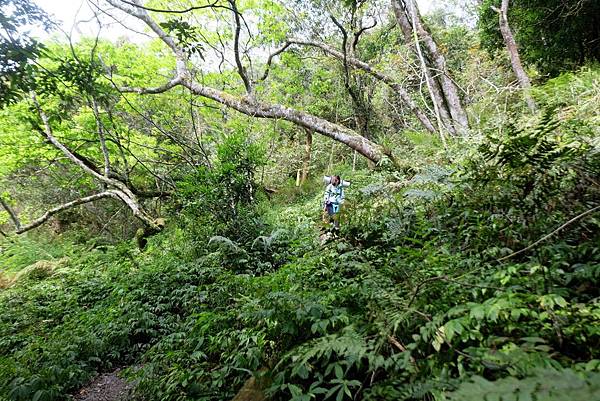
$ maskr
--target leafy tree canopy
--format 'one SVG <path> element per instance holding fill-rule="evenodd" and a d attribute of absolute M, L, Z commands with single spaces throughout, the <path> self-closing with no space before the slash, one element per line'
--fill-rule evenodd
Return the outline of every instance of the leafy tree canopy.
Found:
<path fill-rule="evenodd" d="M 39 67 L 34 62 L 44 51 L 44 45 L 30 36 L 30 30 L 35 27 L 49 30 L 52 24 L 43 10 L 29 0 L 0 0 L 0 72 L 2 76 L 0 80 L 0 107 L 18 100 L 23 93 L 32 88 L 34 81 L 34 76 Z"/>

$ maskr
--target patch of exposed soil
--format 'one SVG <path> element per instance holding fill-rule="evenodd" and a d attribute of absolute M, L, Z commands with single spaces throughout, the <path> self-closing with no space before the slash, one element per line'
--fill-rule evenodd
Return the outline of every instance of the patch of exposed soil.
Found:
<path fill-rule="evenodd" d="M 98 376 L 92 381 L 73 395 L 75 401 L 123 401 L 128 400 L 133 385 L 118 376 L 120 369 L 110 373 L 106 373 Z"/>

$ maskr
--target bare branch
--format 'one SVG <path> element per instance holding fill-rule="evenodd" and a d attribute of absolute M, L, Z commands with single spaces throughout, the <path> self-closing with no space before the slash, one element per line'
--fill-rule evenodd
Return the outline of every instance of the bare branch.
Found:
<path fill-rule="evenodd" d="M 344 69 L 345 75 L 345 79 L 344 77 L 346 89 L 348 89 L 351 95 L 353 95 L 351 88 L 349 86 L 349 75 L 348 60 L 347 48 L 348 34 L 346 30 L 340 22 L 338 22 L 336 18 L 332 14 L 330 17 L 331 19 L 341 32 L 343 37 L 342 44 L 341 49 L 342 47 L 342 58 Z"/>
<path fill-rule="evenodd" d="M 198 148 L 202 154 L 204 158 L 207 165 L 211 168 L 211 162 L 202 140 L 202 136 L 203 130 L 198 128 L 201 118 L 201 116 L 194 107 L 193 101 L 193 97 L 191 95 L 189 101 L 189 106 L 190 118 L 192 125 L 192 129 Z M 195 120 L 199 120 L 198 122 Z"/>
<path fill-rule="evenodd" d="M 361 35 L 366 31 L 373 28 L 377 25 L 377 21 L 375 18 L 372 25 L 370 25 L 362 27 L 356 32 L 353 35 L 354 38 L 352 44 L 352 49 L 354 53 L 355 51 L 357 46 Z"/>
<path fill-rule="evenodd" d="M 20 221 L 16 213 L 6 202 L 3 198 L 4 197 L 0 196 L 0 205 L 5 209 L 16 228 L 17 230 L 20 229 L 21 225 Z"/>
<path fill-rule="evenodd" d="M 118 19 L 113 15 L 102 8 L 96 1 L 92 0 L 87 0 L 88 5 L 90 5 L 90 9 L 94 9 L 99 13 L 105 15 L 112 20 L 117 24 L 126 29 L 130 30 L 138 35 L 146 37 L 151 39 L 152 37 L 150 34 L 136 30 L 126 24 L 125 22 Z"/>
<path fill-rule="evenodd" d="M 439 49 L 433 37 L 423 24 L 415 0 L 391 0 L 393 12 L 405 38 L 406 44 L 417 43 L 423 47 L 427 55 L 427 68 L 424 72 L 431 83 L 432 95 L 440 108 L 440 114 L 445 126 L 449 132 L 465 133 L 469 126 L 468 118 L 458 94 L 459 90 L 450 76 L 445 57 Z M 433 65 L 441 73 L 437 79 L 432 79 L 430 69 Z M 418 48 L 411 46 L 416 53 Z M 413 40 L 416 33 L 417 41 Z"/>
<path fill-rule="evenodd" d="M 119 91 L 127 93 L 148 94 L 156 94 L 163 93 L 182 83 L 182 76 L 177 76 L 166 83 L 157 87 L 142 88 L 136 87 L 118 87 Z"/>
<path fill-rule="evenodd" d="M 503 257 L 497 260 L 498 262 L 503 261 L 523 253 L 533 248 L 548 239 L 562 230 L 571 224 L 579 220 L 588 215 L 600 210 L 600 206 L 596 206 L 572 218 L 548 234 L 544 236 L 530 245 L 520 250 Z"/>
<path fill-rule="evenodd" d="M 104 160 L 104 176 L 109 177 L 110 170 L 111 168 L 110 163 L 110 159 L 108 151 L 106 144 L 106 139 L 104 129 L 102 122 L 100 118 L 98 106 L 96 100 L 92 96 L 91 102 L 94 115 L 96 122 L 99 140 L 100 140 L 101 150 L 103 154 Z"/>
<path fill-rule="evenodd" d="M 77 199 L 53 208 L 45 212 L 42 216 L 23 226 L 19 226 L 15 229 L 17 234 L 21 234 L 37 227 L 41 225 L 54 215 L 62 211 L 82 204 L 91 202 L 100 199 L 109 197 L 121 200 L 121 198 L 116 191 L 112 190 L 111 190 Z"/>
<path fill-rule="evenodd" d="M 128 1 L 122 0 L 107 0 L 107 2 L 116 8 L 143 21 L 174 53 L 176 55 L 178 62 L 178 70 L 186 68 L 183 63 L 186 58 L 184 53 L 182 50 L 177 44 L 174 38 L 166 33 L 148 14 L 146 10 L 139 2 L 139 0 Z M 133 6 L 134 8 L 126 7 L 123 3 Z"/>
<path fill-rule="evenodd" d="M 53 135 L 48 118 L 44 111 L 42 110 L 38 101 L 37 100 L 35 93 L 31 93 L 31 97 L 44 126 L 43 132 L 49 142 L 65 154 L 65 156 L 77 165 L 83 170 L 106 184 L 112 184 L 109 178 L 102 175 L 90 167 L 84 162 L 78 158 L 65 146 L 56 139 Z"/>
<path fill-rule="evenodd" d="M 180 156 L 184 159 L 186 163 L 193 167 L 195 166 L 194 157 L 189 151 L 195 152 L 195 149 L 184 142 L 177 139 L 174 135 L 170 133 L 163 127 L 157 123 L 151 118 L 135 107 L 126 96 L 122 96 L 124 92 L 143 94 L 156 94 L 165 92 L 171 88 L 161 90 L 156 92 L 152 90 L 148 92 L 146 88 L 134 88 L 128 87 L 122 88 L 118 87 L 114 81 L 109 78 L 109 79 L 117 91 L 119 91 L 123 99 L 131 109 L 154 127 L 163 135 L 179 146 L 183 152 Z M 177 85 L 181 85 L 181 79 L 180 79 Z M 135 157 L 132 152 L 128 150 L 130 154 Z M 167 151 L 164 149 L 159 149 L 162 151 Z M 177 78 L 171 81 L 177 80 Z M 162 86 L 168 86 L 167 84 Z M 136 144 L 142 146 L 144 145 L 138 144 Z"/>
<path fill-rule="evenodd" d="M 330 17 L 334 23 L 339 29 L 341 32 L 343 37 L 341 46 L 343 58 L 344 80 L 344 86 L 352 99 L 353 107 L 355 111 L 354 116 L 356 126 L 359 131 L 366 136 L 368 136 L 368 117 L 369 113 L 366 109 L 366 105 L 363 99 L 355 88 L 351 85 L 350 78 L 351 80 L 350 70 L 348 62 L 348 52 L 350 51 L 353 56 L 354 54 L 354 45 L 348 50 L 348 35 L 347 31 L 341 23 L 337 21 L 335 17 L 332 14 Z"/>
<path fill-rule="evenodd" d="M 223 9 L 232 10 L 228 7 L 223 5 L 218 5 L 218 0 L 216 0 L 208 4 L 200 6 L 193 6 L 186 9 L 179 10 L 165 9 L 161 9 L 144 6 L 138 3 L 132 2 L 125 0 L 119 0 L 126 4 L 143 9 L 149 11 L 160 13 L 164 13 L 181 14 L 188 13 L 193 11 L 211 8 L 214 9 Z"/>
<path fill-rule="evenodd" d="M 392 77 L 381 72 L 375 69 L 370 65 L 358 59 L 351 57 L 346 57 L 347 64 L 364 71 L 375 78 L 383 82 L 395 91 L 404 104 L 406 104 L 425 129 L 432 133 L 438 132 L 429 119 L 412 99 L 404 87 Z M 298 39 L 291 39 L 287 42 L 291 44 L 309 46 L 319 48 L 327 54 L 344 61 L 344 54 L 323 43 Z"/>
<path fill-rule="evenodd" d="M 273 58 L 277 56 L 286 50 L 292 43 L 288 42 L 285 43 L 285 44 L 274 52 L 270 54 L 266 63 L 265 70 L 263 76 L 256 82 L 261 82 L 265 80 L 266 80 L 270 71 L 270 66 L 271 68 Z"/>
<path fill-rule="evenodd" d="M 248 77 L 245 68 L 242 63 L 240 56 L 239 46 L 240 32 L 241 31 L 240 14 L 237 8 L 236 1 L 234 0 L 227 0 L 231 6 L 234 16 L 235 27 L 234 30 L 234 55 L 238 73 L 240 76 L 244 84 L 247 93 L 250 94 L 252 93 L 252 89 L 251 82 Z"/>
<path fill-rule="evenodd" d="M 117 180 L 106 177 L 91 167 L 79 158 L 64 145 L 54 137 L 49 121 L 47 116 L 40 106 L 37 100 L 35 93 L 32 93 L 31 97 L 44 126 L 44 134 L 50 143 L 62 152 L 70 160 L 77 165 L 84 171 L 105 184 L 116 187 L 122 190 L 129 192 L 129 191 L 125 185 Z"/>

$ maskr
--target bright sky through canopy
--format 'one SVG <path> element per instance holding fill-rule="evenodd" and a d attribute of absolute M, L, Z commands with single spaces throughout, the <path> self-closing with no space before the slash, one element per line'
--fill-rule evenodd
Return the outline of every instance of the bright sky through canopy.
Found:
<path fill-rule="evenodd" d="M 72 37 L 76 40 L 81 37 L 90 36 L 95 37 L 98 33 L 98 25 L 95 20 L 94 12 L 101 16 L 103 23 L 109 25 L 104 27 L 100 35 L 103 38 L 114 41 L 124 37 L 132 41 L 141 42 L 147 39 L 147 35 L 141 34 L 145 32 L 145 26 L 135 18 L 127 16 L 122 13 L 118 13 L 119 17 L 119 21 L 114 20 L 101 12 L 86 0 L 34 0 L 40 7 L 52 15 L 53 19 L 58 22 L 61 30 L 67 34 L 72 33 Z"/>
<path fill-rule="evenodd" d="M 86 0 L 34 0 L 39 6 L 53 16 L 55 20 L 59 21 L 59 25 L 64 32 L 68 34 L 72 31 L 72 37 L 76 40 L 82 36 L 96 36 L 97 32 L 97 25 L 94 19 L 94 13 L 92 10 L 98 11 Z M 104 28 L 100 34 L 101 37 L 114 41 L 125 37 L 132 41 L 138 42 L 142 42 L 146 40 L 148 36 L 141 34 L 145 32 L 143 24 L 131 17 L 124 16 L 123 13 L 118 13 L 121 19 L 120 21 L 111 21 L 109 26 Z M 427 13 L 433 6 L 437 0 L 417 0 L 418 5 L 421 13 Z M 103 21 L 109 18 L 104 14 Z M 41 36 L 43 32 L 39 32 L 37 36 Z"/>

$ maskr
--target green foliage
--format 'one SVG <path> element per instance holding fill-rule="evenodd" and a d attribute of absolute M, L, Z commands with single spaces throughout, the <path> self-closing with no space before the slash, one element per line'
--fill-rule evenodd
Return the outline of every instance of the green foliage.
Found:
<path fill-rule="evenodd" d="M 341 165 L 353 155 L 323 139 L 315 139 L 310 181 L 297 189 L 292 182 L 267 199 L 260 187 L 290 180 L 297 168 L 298 140 L 304 133 L 286 124 L 257 122 L 232 114 L 223 122 L 221 111 L 208 102 L 198 116 L 191 107 L 201 100 L 176 92 L 135 100 L 126 94 L 116 96 L 101 77 L 101 66 L 78 55 L 101 52 L 118 84 L 136 85 L 161 84 L 149 71 L 173 68 L 173 58 L 147 57 L 135 46 L 85 42 L 68 57 L 43 61 L 74 87 L 50 88 L 40 96 L 58 138 L 101 167 L 103 157 L 94 139 L 97 126 L 87 96 L 97 96 L 103 111 L 100 120 L 107 128 L 116 173 L 126 172 L 134 187 L 147 182 L 160 187 L 165 181 L 175 188 L 174 200 L 146 202 L 176 217 L 166 231 L 149 239 L 144 253 L 126 241 L 110 244 L 56 235 L 51 242 L 33 237 L 2 241 L 3 269 L 22 275 L 0 292 L 0 400 L 64 400 L 96 374 L 127 365 L 138 398 L 148 400 L 230 400 L 251 375 L 257 377 L 272 400 L 348 400 L 557 399 L 559 388 L 586 400 L 597 396 L 600 351 L 599 302 L 600 259 L 598 214 L 588 212 L 600 204 L 596 68 L 561 76 L 534 90 L 544 111 L 536 117 L 502 116 L 508 122 L 495 126 L 483 121 L 480 147 L 457 141 L 445 150 L 437 139 L 419 132 L 406 132 L 381 136 L 386 145 L 402 144 L 400 171 L 368 171 Z M 270 71 L 274 86 L 257 86 L 256 96 L 285 101 L 343 123 L 354 115 L 336 73 L 338 64 L 316 64 L 291 51 Z M 27 136 L 32 126 L 27 103 L 11 104 L 3 113 L 2 141 L 12 144 L 3 157 L 35 143 L 29 159 L 14 157 L 0 171 L 5 182 L 23 172 L 36 171 L 45 159 L 57 160 L 57 153 Z M 318 231 L 321 191 L 320 168 L 351 182 L 341 216 L 342 230 L 329 241 L 321 244 Z M 48 167 L 62 185 L 56 188 L 43 176 L 30 179 L 54 190 L 32 194 L 31 208 L 59 198 L 60 191 L 98 189 L 93 183 L 59 164 Z M 452 43 L 445 50 L 454 69 L 469 71 L 456 57 L 473 42 L 462 27 L 434 32 Z M 194 46 L 201 32 L 182 19 L 162 24 L 184 45 Z M 275 43 L 288 33 L 278 18 L 256 11 L 257 18 Z M 389 36 L 379 31 L 358 48 L 374 63 Z M 205 75 L 207 82 L 233 86 L 229 73 Z M 571 223 L 527 251 L 514 254 L 571 219 Z M 269 3 L 254 1 L 239 5 L 253 10 Z M 268 152 L 255 137 L 270 140 Z M 209 121 L 200 132 L 195 121 Z M 277 16 L 286 14 L 282 8 L 273 6 Z M 353 8 L 367 3 L 343 2 Z M 294 68 L 294 75 L 282 69 L 281 65 Z M 397 69 L 392 61 L 381 68 Z"/>
<path fill-rule="evenodd" d="M 490 226 L 489 220 L 457 220 L 454 216 L 482 215 L 504 204 L 516 185 L 506 182 L 506 194 L 499 193 L 495 179 L 482 180 L 472 189 L 481 170 L 477 164 L 459 178 L 441 166 L 430 166 L 409 177 L 347 172 L 344 177 L 353 183 L 347 201 L 353 204 L 339 239 L 325 246 L 315 246 L 314 231 L 301 225 L 315 217 L 314 197 L 301 198 L 293 213 L 277 199 L 271 222 L 283 228 L 245 242 L 220 236 L 205 239 L 205 250 L 188 251 L 199 239 L 178 229 L 152 238 L 145 254 L 135 254 L 130 247 L 109 247 L 105 253 L 95 251 L 78 260 L 72 259 L 62 272 L 5 291 L 0 298 L 3 369 L 0 374 L 4 396 L 17 400 L 31 398 L 37 393 L 49 399 L 61 399 L 95 373 L 119 364 L 142 365 L 131 369 L 138 395 L 146 400 L 231 399 L 251 374 L 263 377 L 272 400 L 349 399 L 456 399 L 493 396 L 495 389 L 532 393 L 532 400 L 568 383 L 551 373 L 559 369 L 575 391 L 593 395 L 597 385 L 597 368 L 589 361 L 587 373 L 579 373 L 578 362 L 597 360 L 600 335 L 595 323 L 600 317 L 596 293 L 600 255 L 593 241 L 550 242 L 533 257 L 507 264 L 494 263 L 489 249 L 505 226 Z M 585 157 L 586 147 L 575 153 L 550 151 L 564 142 L 555 142 L 556 127 L 549 116 L 530 129 L 489 142 L 489 157 L 475 159 L 508 181 L 543 173 L 533 168 L 541 162 L 547 170 Z M 539 152 L 547 156 L 522 158 L 515 145 L 531 156 Z M 531 240 L 533 233 L 515 226 L 522 237 Z M 538 230 L 552 228 L 552 220 L 538 223 Z M 553 181 L 565 195 L 572 187 Z M 415 191 L 429 191 L 435 196 L 415 196 Z M 522 213 L 528 204 L 511 204 Z M 235 199 L 252 203 L 249 196 Z M 540 133 L 539 126 L 551 127 Z"/>
<path fill-rule="evenodd" d="M 502 137 L 493 136 L 481 148 L 482 160 L 474 160 L 470 168 L 472 182 L 459 198 L 474 208 L 474 214 L 450 217 L 451 224 L 457 224 L 455 220 L 489 222 L 482 227 L 495 227 L 501 231 L 500 243 L 511 249 L 522 247 L 537 236 L 542 236 L 551 221 L 556 224 L 596 205 L 599 188 L 594 183 L 600 164 L 593 142 L 593 130 L 588 122 L 570 118 L 567 109 L 562 111 L 547 111 L 534 125 L 521 128 L 512 128 Z M 476 238 L 480 241 L 490 240 L 489 244 L 497 241 L 496 230 L 469 235 L 467 241 Z M 567 238 L 572 243 L 577 243 L 577 236 L 586 234 L 575 231 Z M 583 231 L 592 230 L 593 223 L 582 226 Z M 519 207 L 514 206 L 514 199 L 519 199 Z"/>
<path fill-rule="evenodd" d="M 180 18 L 181 19 L 172 19 L 159 24 L 166 32 L 176 37 L 180 46 L 181 46 L 189 57 L 196 55 L 203 59 L 204 48 L 199 39 L 201 34 L 199 29 L 191 25 L 186 21 Z"/>
<path fill-rule="evenodd" d="M 5 240 L 0 241 L 0 255 L 2 259 L 2 264 L 0 268 L 3 273 L 16 273 L 40 260 L 58 260 L 63 258 L 76 256 L 84 250 L 84 246 L 72 244 L 68 241 L 57 243 L 41 236 L 31 234 L 12 239 L 11 241 Z"/>
<path fill-rule="evenodd" d="M 570 369 L 555 370 L 547 369 L 535 371 L 535 375 L 520 380 L 512 377 L 507 378 L 492 382 L 476 376 L 472 380 L 461 385 L 459 389 L 449 396 L 449 400 L 459 400 L 463 401 L 489 399 L 495 399 L 501 401 L 517 400 L 564 401 L 576 399 L 597 399 L 600 395 L 600 379 L 597 372 L 578 373 Z"/>
<path fill-rule="evenodd" d="M 167 257 L 156 249 L 151 265 L 134 259 L 129 246 L 108 249 L 107 254 L 96 250 L 77 260 L 70 260 L 68 264 L 50 278 L 7 290 L 3 293 L 0 301 L 3 312 L 0 324 L 2 357 L 7 361 L 0 372 L 1 395 L 17 400 L 28 400 L 39 391 L 47 399 L 63 399 L 66 392 L 84 383 L 97 371 L 132 361 L 160 337 L 167 335 L 176 327 L 182 316 L 194 312 L 199 283 L 212 281 L 218 272 L 210 263 L 189 263 L 182 267 L 174 256 Z M 160 254 L 164 255 L 160 264 L 152 262 Z"/>
<path fill-rule="evenodd" d="M 51 23 L 46 14 L 34 2 L 27 0 L 0 0 L 0 69 L 2 76 L 0 83 L 0 108 L 15 102 L 35 86 L 35 75 L 44 72 L 34 62 L 45 53 L 45 46 L 30 36 L 29 31 L 33 26 L 42 27 L 47 30 L 51 27 Z"/>
<path fill-rule="evenodd" d="M 256 169 L 264 163 L 263 157 L 264 153 L 260 146 L 251 142 L 243 133 L 235 133 L 228 136 L 217 148 L 217 159 L 209 166 L 200 166 L 194 174 L 187 177 L 179 184 L 180 192 L 185 212 L 190 220 L 190 225 L 200 220 L 213 227 L 208 234 L 216 234 L 242 241 L 250 241 L 256 237 L 261 229 L 261 223 L 255 209 L 255 203 L 258 190 L 254 177 Z"/>
<path fill-rule="evenodd" d="M 520 56 L 528 63 L 536 66 L 545 74 L 555 76 L 562 72 L 575 69 L 583 65 L 587 61 L 597 61 L 600 53 L 599 41 L 600 37 L 596 27 L 599 21 L 600 5 L 594 1 L 522 1 L 511 1 L 508 16 L 509 25 L 515 34 L 516 41 L 520 48 Z M 486 0 L 481 3 L 478 23 L 483 46 L 490 50 L 503 49 L 505 46 L 499 31 L 498 15 L 490 6 L 500 6 L 500 0 Z"/>

